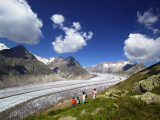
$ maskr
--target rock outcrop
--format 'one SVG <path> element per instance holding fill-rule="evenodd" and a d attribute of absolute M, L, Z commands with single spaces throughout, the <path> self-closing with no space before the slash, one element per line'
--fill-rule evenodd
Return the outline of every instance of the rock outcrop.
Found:
<path fill-rule="evenodd" d="M 133 98 L 140 99 L 148 104 L 155 103 L 160 103 L 160 95 L 156 95 L 156 94 L 149 92 L 144 93 L 146 94 L 140 95 L 136 95 L 131 98 Z"/>
<path fill-rule="evenodd" d="M 101 95 L 97 95 L 97 98 L 109 98 L 116 99 L 120 97 L 120 96 L 116 94 L 121 93 L 121 91 L 119 90 L 114 89 L 110 89 L 106 92 L 104 93 L 106 94 Z"/>
<path fill-rule="evenodd" d="M 85 109 L 83 110 L 82 110 L 80 115 L 83 116 L 85 116 L 87 113 Z"/>
<path fill-rule="evenodd" d="M 58 120 L 77 120 L 77 118 L 76 117 L 66 116 L 67 117 L 63 117 Z"/>
<path fill-rule="evenodd" d="M 134 84 L 133 88 L 137 90 L 137 91 L 144 92 L 150 91 L 156 87 L 159 87 L 160 85 L 160 81 L 159 77 L 160 79 L 160 74 L 158 75 L 154 75 L 146 79 L 142 80 L 139 82 L 134 83 Z"/>
<path fill-rule="evenodd" d="M 145 90 L 144 92 L 146 92 L 148 88 L 149 91 L 150 89 L 151 91 L 152 87 L 156 87 L 158 85 L 156 84 L 160 82 L 157 81 L 160 81 L 160 75 L 159 77 L 160 71 L 160 62 L 158 63 L 153 65 L 133 75 L 126 79 L 126 80 L 119 83 L 111 87 L 112 89 L 123 90 L 128 90 L 135 89 L 140 90 L 143 86 L 144 91 Z M 155 76 L 157 76 L 156 78 L 155 80 Z"/>
<path fill-rule="evenodd" d="M 102 112 L 103 108 L 98 108 L 92 112 L 91 115 L 93 115 L 98 114 L 101 110 Z"/>

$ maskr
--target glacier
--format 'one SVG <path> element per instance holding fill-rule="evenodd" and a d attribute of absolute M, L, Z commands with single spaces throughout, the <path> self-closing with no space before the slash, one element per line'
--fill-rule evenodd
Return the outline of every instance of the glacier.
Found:
<path fill-rule="evenodd" d="M 0 119 L 6 120 L 15 118 L 18 120 L 18 119 L 22 119 L 31 114 L 37 113 L 43 110 L 49 109 L 49 108 L 53 107 L 59 102 L 66 99 L 70 99 L 73 97 L 81 96 L 81 95 L 84 90 L 87 94 L 91 94 L 93 88 L 97 88 L 98 91 L 106 88 L 121 81 L 125 80 L 125 78 L 109 74 L 97 74 L 96 72 L 97 76 L 89 80 L 72 80 L 56 81 L 47 83 L 37 84 L 27 85 L 14 87 L 8 88 L 0 89 L 0 104 L 1 102 L 0 111 Z"/>

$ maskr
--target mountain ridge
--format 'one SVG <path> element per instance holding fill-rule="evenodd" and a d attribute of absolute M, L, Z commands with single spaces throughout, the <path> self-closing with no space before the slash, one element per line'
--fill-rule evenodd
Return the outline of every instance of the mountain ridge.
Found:
<path fill-rule="evenodd" d="M 13 86 L 29 84 L 33 83 L 46 82 L 57 80 L 62 80 L 64 79 L 58 76 L 57 76 L 55 72 L 51 70 L 44 64 L 36 59 L 36 57 L 27 50 L 24 46 L 20 45 L 9 49 L 5 49 L 1 51 L 0 52 L 0 88 L 8 87 Z"/>
<path fill-rule="evenodd" d="M 45 58 L 34 55 L 38 60 L 42 62 L 46 65 L 58 75 L 65 79 L 89 79 L 95 76 L 91 74 L 87 71 L 87 70 L 83 68 L 80 64 L 74 57 L 70 56 L 65 58 L 63 57 L 55 57 Z"/>
<path fill-rule="evenodd" d="M 93 77 L 95 75 L 90 74 L 87 70 L 82 67 L 78 61 L 76 61 L 76 59 L 70 56 L 71 57 L 62 58 L 64 57 L 56 57 L 54 61 L 52 61 L 49 65 L 48 63 L 48 67 L 58 74 L 60 76 L 66 79 L 89 79 Z"/>
<path fill-rule="evenodd" d="M 128 77 L 131 75 L 132 75 L 137 72 L 146 68 L 146 66 L 144 64 L 140 63 L 136 64 L 131 62 L 132 61 L 125 61 L 119 60 L 116 62 L 103 62 L 96 65 L 94 65 L 90 67 L 88 67 L 84 68 L 90 72 L 105 73 L 115 74 L 123 76 Z"/>
<path fill-rule="evenodd" d="M 9 49 L 4 49 L 0 51 L 0 88 L 9 87 L 13 86 L 29 84 L 43 82 L 48 82 L 56 80 L 60 80 L 69 79 L 67 80 L 74 79 L 74 80 L 81 79 L 89 79 L 94 76 L 93 75 L 89 73 L 74 59 L 76 58 L 70 57 L 65 58 L 61 57 L 52 57 L 47 59 L 34 55 L 30 52 L 24 47 L 24 46 L 20 45 Z M 54 69 L 56 68 L 57 70 Z"/>

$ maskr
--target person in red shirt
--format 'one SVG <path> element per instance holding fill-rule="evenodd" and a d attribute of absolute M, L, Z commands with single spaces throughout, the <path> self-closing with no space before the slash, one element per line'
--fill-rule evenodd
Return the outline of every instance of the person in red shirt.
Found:
<path fill-rule="evenodd" d="M 74 97 L 73 96 L 72 103 L 72 107 L 75 107 L 76 103 L 76 101 Z"/>

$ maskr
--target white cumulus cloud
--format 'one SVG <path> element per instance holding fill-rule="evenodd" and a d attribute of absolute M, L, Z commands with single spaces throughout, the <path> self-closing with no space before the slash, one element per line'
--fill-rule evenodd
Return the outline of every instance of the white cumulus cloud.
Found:
<path fill-rule="evenodd" d="M 81 26 L 79 22 L 73 22 L 73 28 L 74 26 L 76 30 L 80 30 L 81 28 Z"/>
<path fill-rule="evenodd" d="M 146 28 L 152 31 L 153 31 L 154 35 L 155 34 L 159 32 L 159 29 L 154 28 L 152 25 L 158 21 L 159 17 L 159 15 L 155 15 L 154 12 L 153 14 L 151 9 L 150 9 L 146 11 L 142 14 L 138 11 L 137 13 L 138 23 L 143 24 L 144 24 Z"/>
<path fill-rule="evenodd" d="M 32 11 L 26 0 L 0 0 L 0 37 L 8 39 L 18 43 L 36 44 L 39 42 L 39 38 L 42 37 L 41 26 L 42 28 L 43 24 L 41 20 L 37 18 L 37 14 Z"/>
<path fill-rule="evenodd" d="M 158 21 L 158 15 L 154 15 L 149 9 L 148 11 L 145 11 L 142 15 L 138 10 L 137 14 L 138 20 L 139 23 L 144 24 L 152 24 Z"/>
<path fill-rule="evenodd" d="M 62 25 L 62 24 L 64 21 L 65 20 L 63 16 L 59 14 L 54 14 L 51 18 L 52 21 L 56 24 Z"/>
<path fill-rule="evenodd" d="M 73 23 L 72 27 L 65 27 L 63 24 L 64 21 L 59 22 L 58 23 L 53 19 L 52 19 L 55 15 L 54 14 L 51 18 L 51 19 L 54 23 L 55 24 L 57 24 L 61 27 L 59 27 L 65 34 L 65 36 L 60 35 L 57 37 L 56 37 L 54 42 L 52 42 L 53 47 L 55 51 L 62 54 L 62 53 L 75 52 L 81 49 L 88 44 L 86 42 L 87 40 L 92 38 L 93 34 L 91 31 L 87 33 L 85 32 L 80 31 L 81 27 L 80 23 L 78 22 L 73 22 Z M 64 20 L 64 17 L 61 15 L 60 15 L 63 20 Z"/>
<path fill-rule="evenodd" d="M 160 53 L 159 55 L 160 51 L 160 37 L 159 37 L 156 39 L 150 38 L 145 35 L 137 33 L 138 34 L 130 34 L 128 39 L 125 40 L 124 53 L 127 58 L 132 61 L 142 62 L 159 61 Z"/>

